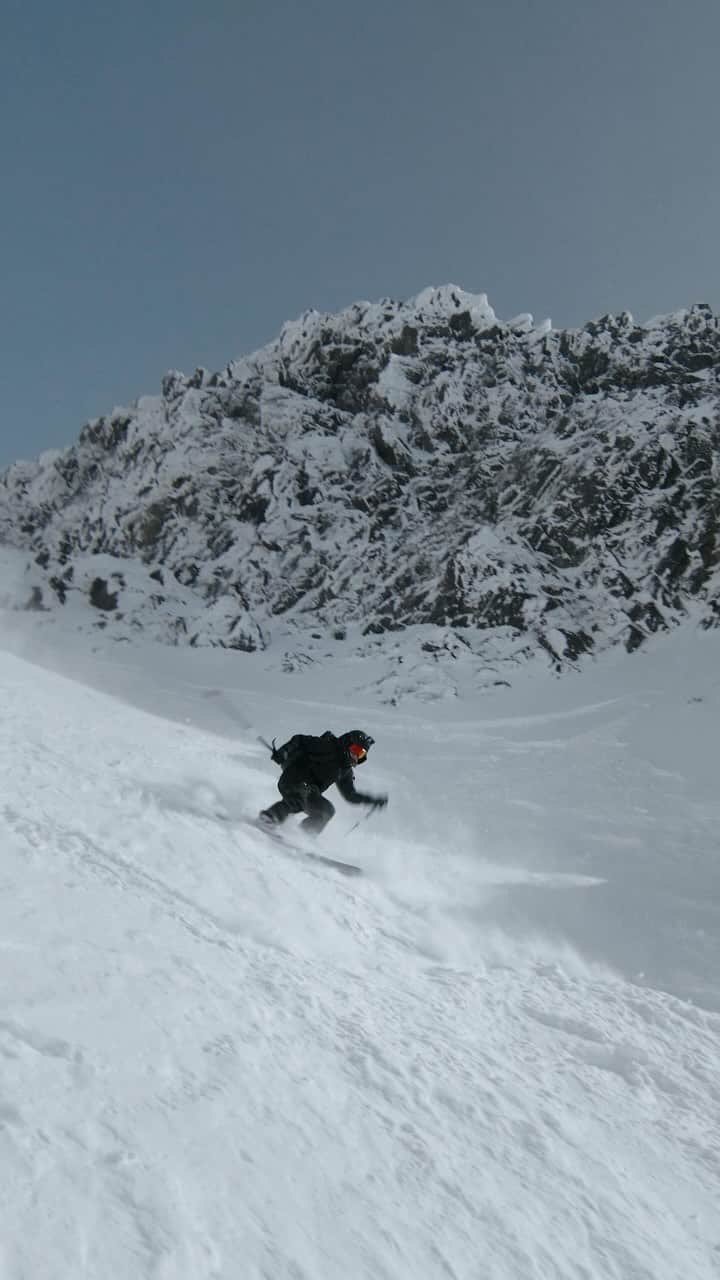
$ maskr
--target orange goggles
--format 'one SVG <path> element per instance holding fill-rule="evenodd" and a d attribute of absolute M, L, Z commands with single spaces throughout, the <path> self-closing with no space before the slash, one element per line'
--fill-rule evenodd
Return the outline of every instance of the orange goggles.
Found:
<path fill-rule="evenodd" d="M 350 757 L 354 764 L 358 764 L 365 760 L 367 756 L 367 752 L 365 748 L 356 743 L 350 743 L 347 749 Z"/>

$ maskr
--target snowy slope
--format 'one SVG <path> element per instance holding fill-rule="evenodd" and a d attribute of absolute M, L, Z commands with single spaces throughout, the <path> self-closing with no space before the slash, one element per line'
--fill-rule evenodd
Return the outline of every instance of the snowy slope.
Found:
<path fill-rule="evenodd" d="M 3 619 L 0 655 L 3 858 L 0 903 L 2 1096 L 0 1100 L 0 1272 L 4 1279 L 325 1280 L 441 1280 L 710 1280 L 720 1272 L 720 946 L 717 841 L 718 634 L 687 631 L 656 640 L 632 659 L 620 651 L 565 681 L 527 677 L 511 691 L 400 710 L 351 693 L 356 667 L 337 663 L 300 684 L 266 672 L 262 655 L 84 643 L 71 627 L 49 634 L 16 615 Z M 341 806 L 322 847 L 362 863 L 365 876 L 351 882 L 277 847 L 241 822 L 273 794 L 275 773 L 254 735 L 348 726 L 365 723 L 377 737 L 363 784 L 390 791 L 391 805 L 348 836 L 356 812 Z"/>
<path fill-rule="evenodd" d="M 526 316 L 501 324 L 485 298 L 446 285 L 404 302 L 360 303 L 333 317 L 310 312 L 285 327 L 275 343 L 217 373 L 168 374 L 160 394 L 86 424 L 72 448 L 10 467 L 0 479 L 0 536 L 26 552 L 17 603 L 73 613 L 75 626 L 133 638 L 268 651 L 277 668 L 324 660 L 328 641 L 355 655 L 386 655 L 387 700 L 404 696 L 407 654 L 406 630 L 412 629 L 414 661 L 442 668 L 451 695 L 457 658 L 470 662 L 479 685 L 507 679 L 529 658 L 561 669 L 616 644 L 635 650 L 652 634 L 690 619 L 715 626 L 720 608 L 719 527 L 720 322 L 703 304 L 638 326 L 627 313 L 558 333 Z"/>

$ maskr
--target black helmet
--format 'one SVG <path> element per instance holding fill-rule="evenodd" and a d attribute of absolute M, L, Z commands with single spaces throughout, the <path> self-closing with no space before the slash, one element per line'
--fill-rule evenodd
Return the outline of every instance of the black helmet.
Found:
<path fill-rule="evenodd" d="M 339 741 L 344 749 L 345 755 L 351 767 L 365 762 L 369 748 L 374 744 L 374 739 L 368 734 L 360 730 L 354 730 L 340 736 Z"/>

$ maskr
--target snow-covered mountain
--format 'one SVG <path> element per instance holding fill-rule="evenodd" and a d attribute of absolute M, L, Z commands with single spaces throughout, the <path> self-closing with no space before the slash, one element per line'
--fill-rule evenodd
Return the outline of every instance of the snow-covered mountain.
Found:
<path fill-rule="evenodd" d="M 720 1254 L 718 1067 L 720 1060 L 720 921 L 717 848 L 718 660 L 718 320 L 703 306 L 639 328 L 626 316 L 562 335 L 524 318 L 500 325 L 485 301 L 450 289 L 288 325 L 274 345 L 216 375 L 168 376 L 161 396 L 87 425 L 74 448 L 10 467 L 2 479 L 0 646 L 3 884 L 0 906 L 2 1095 L 0 1099 L 0 1273 L 26 1280 L 184 1280 L 493 1277 L 497 1280 L 715 1280 Z M 260 739 L 364 725 L 376 739 L 362 784 L 390 795 L 381 814 L 344 807 L 311 849 L 291 819 L 278 842 L 249 822 L 276 794 L 277 774 Z M 552 672 L 589 654 L 598 660 L 560 683 Z M 362 874 L 346 879 L 316 854 L 353 861 Z M 277 669 L 305 671 L 300 698 Z M 387 707 L 411 692 L 437 703 Z"/>
<path fill-rule="evenodd" d="M 485 299 L 446 285 L 403 303 L 358 304 L 335 316 L 308 312 L 263 350 L 216 373 L 168 374 L 160 394 L 86 424 L 73 447 L 11 466 L 0 479 L 0 537 L 28 553 L 20 597 L 36 607 L 74 609 L 79 625 L 103 627 L 119 638 L 135 635 L 277 653 L 288 669 L 338 645 L 362 654 L 380 647 L 392 666 L 408 658 L 395 633 L 412 626 L 422 660 L 463 657 L 486 683 L 507 678 L 507 661 L 540 656 L 558 667 L 617 643 L 634 650 L 650 632 L 673 626 L 689 615 L 706 626 L 720 619 L 720 321 L 705 304 L 639 326 L 628 314 L 597 320 L 576 331 L 556 331 L 525 316 L 501 324 Z"/>

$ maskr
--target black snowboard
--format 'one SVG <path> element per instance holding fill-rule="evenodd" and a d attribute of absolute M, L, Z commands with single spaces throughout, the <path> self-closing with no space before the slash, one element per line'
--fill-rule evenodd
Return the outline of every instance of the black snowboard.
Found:
<path fill-rule="evenodd" d="M 295 843 L 285 837 L 279 830 L 271 828 L 255 819 L 249 819 L 249 825 L 267 836 L 271 841 L 287 851 L 293 854 L 327 866 L 346 876 L 356 876 L 362 874 L 362 868 L 354 864 L 317 853 Z"/>

